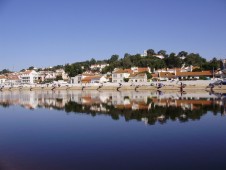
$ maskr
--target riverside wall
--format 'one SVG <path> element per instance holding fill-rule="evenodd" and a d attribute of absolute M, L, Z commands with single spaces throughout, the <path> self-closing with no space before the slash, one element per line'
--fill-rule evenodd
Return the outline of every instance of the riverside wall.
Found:
<path fill-rule="evenodd" d="M 34 85 L 12 86 L 5 86 L 0 88 L 0 91 L 6 91 L 11 90 L 9 91 L 20 90 L 28 90 L 32 91 L 39 90 L 80 90 L 84 91 L 93 90 L 106 91 L 104 90 L 123 91 L 128 90 L 143 91 L 147 90 L 148 91 L 155 91 L 159 90 L 164 91 L 189 91 L 204 90 L 209 91 L 213 90 L 221 92 L 226 92 L 226 85 L 218 86 L 216 86 L 213 88 L 208 87 L 209 84 L 214 82 L 217 80 L 198 80 L 194 81 L 161 81 L 157 82 L 139 83 L 98 83 L 76 84 L 71 84 L 59 86 L 45 85 L 37 85 L 39 84 Z M 181 89 L 181 84 L 185 84 L 186 86 L 182 88 Z"/>

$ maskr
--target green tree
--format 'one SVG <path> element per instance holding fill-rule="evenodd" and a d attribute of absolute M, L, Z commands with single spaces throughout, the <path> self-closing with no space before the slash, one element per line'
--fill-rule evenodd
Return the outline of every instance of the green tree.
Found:
<path fill-rule="evenodd" d="M 108 61 L 110 65 L 112 63 L 118 61 L 119 57 L 119 55 L 115 55 L 117 54 L 113 55 L 112 55 L 110 59 Z"/>
<path fill-rule="evenodd" d="M 159 55 L 166 56 L 166 51 L 164 50 L 160 50 L 160 52 L 159 50 L 157 54 Z"/>
<path fill-rule="evenodd" d="M 69 65 L 71 64 L 66 64 L 65 67 L 65 72 L 68 73 L 69 76 L 72 77 L 76 76 L 77 75 L 82 73 L 82 69 L 80 64 L 74 64 L 76 63 L 73 64 Z"/>
<path fill-rule="evenodd" d="M 185 51 L 180 51 L 177 56 L 180 57 L 185 57 L 189 54 Z"/>
<path fill-rule="evenodd" d="M 218 59 L 214 57 L 213 59 L 208 62 L 204 63 L 203 65 L 203 69 L 206 70 L 216 70 L 220 68 L 221 68 L 221 60 L 216 60 Z"/>
<path fill-rule="evenodd" d="M 96 61 L 93 57 L 90 61 L 90 65 L 92 65 L 96 64 Z"/>
<path fill-rule="evenodd" d="M 151 56 L 155 55 L 155 51 L 152 49 L 148 49 L 147 52 L 147 56 Z"/>
<path fill-rule="evenodd" d="M 59 80 L 63 80 L 62 75 L 57 75 L 55 80 L 58 81 Z"/>
<path fill-rule="evenodd" d="M 187 55 L 187 56 L 184 60 L 186 66 L 191 66 L 189 65 L 195 66 L 199 66 L 202 70 L 202 66 L 206 63 L 206 59 L 202 58 L 199 54 L 190 53 L 192 54 Z"/>
<path fill-rule="evenodd" d="M 182 61 L 178 56 L 177 57 L 175 53 L 172 53 L 168 56 L 170 57 L 165 58 L 165 61 L 168 68 L 181 67 L 182 65 Z"/>
<path fill-rule="evenodd" d="M 147 79 L 151 79 L 152 77 L 151 72 L 150 74 L 147 70 L 145 73 L 147 75 Z"/>
<path fill-rule="evenodd" d="M 131 68 L 131 67 L 133 64 L 129 56 L 128 57 L 124 57 L 124 59 L 122 61 L 123 68 Z"/>
<path fill-rule="evenodd" d="M 27 69 L 29 70 L 33 70 L 34 68 L 34 66 L 31 66 Z"/>
<path fill-rule="evenodd" d="M 11 73 L 11 71 L 7 69 L 2 69 L 4 70 L 0 71 L 0 75 L 1 74 Z"/>

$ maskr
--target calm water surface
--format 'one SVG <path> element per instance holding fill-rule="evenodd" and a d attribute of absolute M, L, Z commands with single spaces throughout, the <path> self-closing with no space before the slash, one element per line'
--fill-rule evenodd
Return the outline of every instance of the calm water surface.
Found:
<path fill-rule="evenodd" d="M 226 169 L 225 157 L 226 153 L 226 101 L 223 95 L 215 94 L 210 95 L 206 93 L 186 94 L 182 95 L 178 93 L 170 94 L 143 92 L 100 92 L 96 91 L 90 92 L 66 91 L 20 92 L 15 91 L 13 92 L 0 92 L 0 170 L 35 170 L 108 169 Z"/>

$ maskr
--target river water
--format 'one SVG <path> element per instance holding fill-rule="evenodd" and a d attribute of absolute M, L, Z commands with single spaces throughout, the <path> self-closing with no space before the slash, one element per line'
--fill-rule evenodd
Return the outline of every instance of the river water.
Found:
<path fill-rule="evenodd" d="M 197 169 L 226 169 L 225 157 L 226 153 L 226 97 L 222 94 L 212 94 L 201 92 L 182 94 L 178 93 L 144 92 L 127 91 L 123 92 L 73 91 L 6 91 L 0 93 L 0 170 L 48 170 L 101 169 Z"/>

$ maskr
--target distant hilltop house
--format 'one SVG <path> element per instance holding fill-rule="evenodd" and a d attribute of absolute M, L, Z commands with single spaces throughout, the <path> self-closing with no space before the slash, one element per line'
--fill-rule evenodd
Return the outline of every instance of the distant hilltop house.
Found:
<path fill-rule="evenodd" d="M 162 55 L 160 54 L 154 54 L 156 55 L 152 55 L 158 58 L 162 59 L 166 58 Z M 140 55 L 143 57 L 148 56 L 147 50 L 144 50 L 143 54 Z"/>
<path fill-rule="evenodd" d="M 90 69 L 92 70 L 96 70 L 103 71 L 101 70 L 107 66 L 109 66 L 109 64 L 104 63 L 106 64 L 95 64 L 90 66 Z"/>

